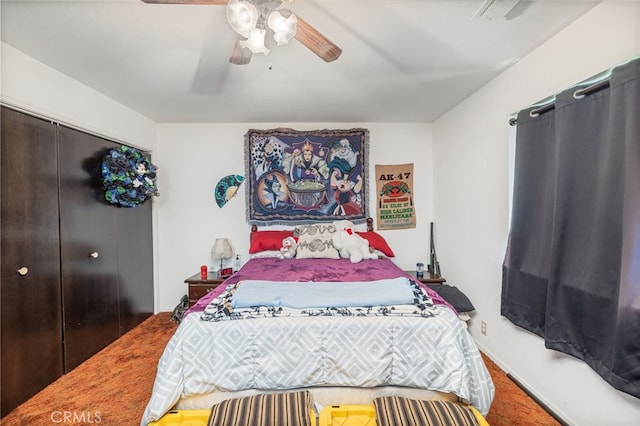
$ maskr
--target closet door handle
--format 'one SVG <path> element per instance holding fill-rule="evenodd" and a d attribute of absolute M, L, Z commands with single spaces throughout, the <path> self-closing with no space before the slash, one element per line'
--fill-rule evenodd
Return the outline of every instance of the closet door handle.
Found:
<path fill-rule="evenodd" d="M 16 271 L 22 276 L 25 276 L 28 272 L 29 271 L 27 267 L 25 266 L 24 266 L 20 268 Z"/>
<path fill-rule="evenodd" d="M 98 252 L 96 251 L 95 251 L 91 253 L 90 252 L 89 257 L 90 257 L 94 259 L 98 258 L 99 256 Z"/>

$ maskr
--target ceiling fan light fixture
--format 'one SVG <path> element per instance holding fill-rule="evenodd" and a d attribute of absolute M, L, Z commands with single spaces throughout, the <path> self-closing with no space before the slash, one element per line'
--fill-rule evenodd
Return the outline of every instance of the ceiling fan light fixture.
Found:
<path fill-rule="evenodd" d="M 266 55 L 271 51 L 266 47 L 272 45 L 271 33 L 278 46 L 286 44 L 293 38 L 324 61 L 331 62 L 339 58 L 343 50 L 323 34 L 303 19 L 292 13 L 289 9 L 280 7 L 285 3 L 289 4 L 296 0 L 141 0 L 145 3 L 174 4 L 215 5 L 225 7 L 227 21 L 237 35 L 229 62 L 236 65 L 245 65 L 250 62 L 253 54 L 260 53 Z M 488 3 L 499 2 L 517 2 L 522 0 L 483 0 Z M 265 40 L 270 42 L 265 46 Z M 482 12 L 486 9 L 483 4 Z"/>
<path fill-rule="evenodd" d="M 266 56 L 270 51 L 265 45 L 265 40 L 266 30 L 264 29 L 255 28 L 250 31 L 249 37 L 245 40 L 240 40 L 240 46 L 250 49 L 253 54 L 263 53 Z"/>
<path fill-rule="evenodd" d="M 268 19 L 268 25 L 270 29 L 274 31 L 274 39 L 277 45 L 279 46 L 287 44 L 296 34 L 297 30 L 297 19 L 296 15 L 286 8 L 281 10 L 275 10 L 270 13 Z"/>
<path fill-rule="evenodd" d="M 334 61 L 341 55 L 342 49 L 332 42 L 319 31 L 287 8 L 281 8 L 284 2 L 291 3 L 296 0 L 152 0 L 154 1 L 177 2 L 203 2 L 210 4 L 226 5 L 226 12 L 227 20 L 232 29 L 239 34 L 232 55 L 229 60 L 231 64 L 244 65 L 249 63 L 253 54 L 261 53 L 265 55 L 269 54 L 270 50 L 267 46 L 271 47 L 274 39 L 278 47 L 287 44 L 294 38 L 326 62 Z"/>
<path fill-rule="evenodd" d="M 256 28 L 257 21 L 260 16 L 259 12 L 255 5 L 248 1 L 236 0 L 229 0 L 226 8 L 227 20 L 232 29 L 245 38 L 249 38 L 252 30 Z"/>

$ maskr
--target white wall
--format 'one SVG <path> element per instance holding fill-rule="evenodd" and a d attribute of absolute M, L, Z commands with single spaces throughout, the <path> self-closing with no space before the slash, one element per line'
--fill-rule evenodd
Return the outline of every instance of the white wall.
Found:
<path fill-rule="evenodd" d="M 213 265 L 210 255 L 211 245 L 216 237 L 229 237 L 245 263 L 248 259 L 250 225 L 246 222 L 245 205 L 245 183 L 241 187 L 237 195 L 222 208 L 217 207 L 214 197 L 214 187 L 221 178 L 230 174 L 244 175 L 244 136 L 249 129 L 268 129 L 288 126 L 297 130 L 366 128 L 370 131 L 369 184 L 370 216 L 376 217 L 375 189 L 375 164 L 393 164 L 414 163 L 414 185 L 417 228 L 408 230 L 380 231 L 395 251 L 397 264 L 406 269 L 414 269 L 417 261 L 427 262 L 429 223 L 432 219 L 432 140 L 430 124 L 331 123 L 295 124 L 249 124 L 159 124 L 158 129 L 158 146 L 155 158 L 159 166 L 158 186 L 161 195 L 157 199 L 159 228 L 158 255 L 160 271 L 159 280 L 158 310 L 171 311 L 187 291 L 184 279 L 198 272 L 201 264 Z"/>
<path fill-rule="evenodd" d="M 547 405 L 572 425 L 640 425 L 640 400 L 615 390 L 583 363 L 566 355 L 545 349 L 543 339 L 518 328 L 500 316 L 501 268 L 508 232 L 508 118 L 510 114 L 609 68 L 640 54 L 640 3 L 610 1 L 601 4 L 435 122 L 433 132 L 435 165 L 434 188 L 434 212 L 438 257 L 448 281 L 460 287 L 472 299 L 477 311 L 471 322 L 470 331 L 483 350 L 504 369 L 522 382 Z M 481 320 L 487 321 L 487 337 L 480 333 Z"/>
<path fill-rule="evenodd" d="M 156 130 L 155 123 L 142 115 L 59 72 L 37 61 L 5 43 L 0 44 L 0 98 L 3 103 L 95 134 L 103 136 L 151 151 L 155 148 Z"/>

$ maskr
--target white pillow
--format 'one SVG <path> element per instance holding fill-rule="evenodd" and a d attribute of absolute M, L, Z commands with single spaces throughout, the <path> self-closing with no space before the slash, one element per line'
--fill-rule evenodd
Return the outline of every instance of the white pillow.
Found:
<path fill-rule="evenodd" d="M 282 254 L 280 250 L 264 250 L 259 252 L 251 254 L 250 257 L 251 259 L 258 258 L 277 258 L 281 257 L 281 253 Z"/>
<path fill-rule="evenodd" d="M 340 258 L 338 250 L 333 246 L 332 237 L 336 230 L 335 226 L 331 223 L 325 224 L 303 225 L 295 228 L 294 235 L 298 236 L 298 245 L 296 254 L 296 258 L 302 259 L 307 258 L 319 258 L 338 259 Z"/>

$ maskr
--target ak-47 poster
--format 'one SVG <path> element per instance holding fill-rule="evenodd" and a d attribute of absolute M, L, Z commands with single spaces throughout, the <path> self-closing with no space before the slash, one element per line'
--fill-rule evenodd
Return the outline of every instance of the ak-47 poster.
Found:
<path fill-rule="evenodd" d="M 415 228 L 416 224 L 413 196 L 413 163 L 408 164 L 394 165 L 375 165 L 377 197 L 377 230 L 387 230 Z"/>

